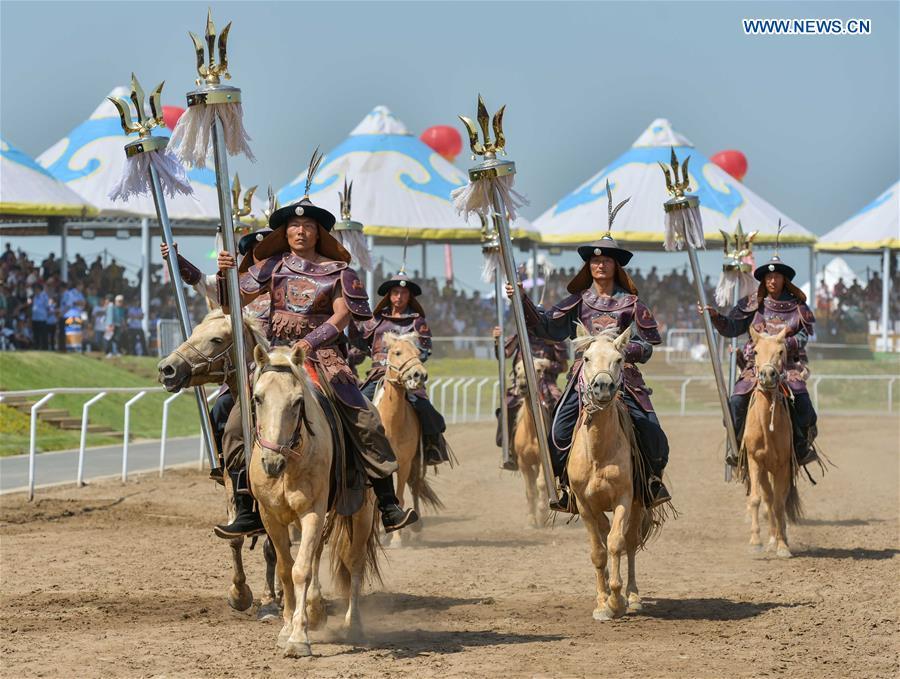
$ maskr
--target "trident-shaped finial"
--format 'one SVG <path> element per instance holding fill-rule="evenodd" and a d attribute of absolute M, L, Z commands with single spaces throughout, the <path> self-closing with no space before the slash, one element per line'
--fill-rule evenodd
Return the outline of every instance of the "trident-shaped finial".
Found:
<path fill-rule="evenodd" d="M 478 105 L 477 120 L 484 140 L 483 144 L 479 139 L 478 128 L 470 118 L 460 115 L 459 117 L 467 129 L 471 150 L 473 154 L 472 159 L 475 160 L 477 156 L 494 157 L 498 154 L 505 154 L 505 139 L 502 126 L 505 104 L 493 115 L 492 124 L 494 135 L 494 142 L 490 138 L 489 123 L 490 119 L 486 106 L 480 93 L 478 99 Z"/>
<path fill-rule="evenodd" d="M 271 216 L 279 207 L 277 197 L 271 185 L 269 185 L 267 191 L 267 206 L 264 211 L 267 222 Z"/>
<path fill-rule="evenodd" d="M 305 185 L 304 195 L 302 199 L 309 200 L 309 194 L 312 184 L 313 179 L 319 168 L 324 157 L 320 152 L 319 147 L 317 146 L 311 158 L 309 163 Z"/>
<path fill-rule="evenodd" d="M 129 106 L 126 100 L 116 97 L 106 97 L 118 110 L 122 127 L 126 134 L 137 132 L 141 138 L 148 138 L 152 129 L 158 126 L 164 126 L 161 103 L 161 91 L 164 85 L 164 81 L 159 84 L 151 94 L 150 101 L 151 116 L 147 118 L 144 107 L 144 92 L 134 73 L 132 73 L 130 98 L 136 110 L 138 121 L 134 123 Z"/>
<path fill-rule="evenodd" d="M 690 190 L 690 183 L 688 171 L 689 155 L 684 161 L 682 168 L 682 175 L 679 179 L 679 163 L 673 147 L 671 150 L 671 175 L 670 168 L 660 161 L 659 164 L 665 176 L 667 192 L 675 198 L 680 198 L 684 197 L 685 192 Z"/>
<path fill-rule="evenodd" d="M 241 204 L 241 192 L 242 190 L 238 174 L 236 172 L 231 190 L 232 196 L 232 211 L 235 222 L 235 229 L 247 229 L 246 225 L 239 224 L 238 221 L 241 217 L 245 217 L 251 214 L 252 210 L 251 201 L 258 186 L 253 186 L 246 191 L 243 196 L 243 204 Z"/>
<path fill-rule="evenodd" d="M 205 80 L 207 84 L 219 84 L 220 78 L 229 79 L 227 55 L 227 40 L 231 25 L 230 21 L 218 37 L 218 51 L 219 63 L 215 64 L 216 34 L 216 29 L 211 17 L 211 9 L 208 9 L 205 37 L 206 45 L 202 39 L 192 32 L 189 33 L 194 44 L 197 60 L 197 71 L 201 79 Z M 208 62 L 206 58 L 208 53 Z"/>
<path fill-rule="evenodd" d="M 726 259 L 731 260 L 732 264 L 737 265 L 752 254 L 752 243 L 759 231 L 754 231 L 747 234 L 744 233 L 740 220 L 733 234 L 730 234 L 725 231 L 720 229 L 724 243 L 724 252 Z"/>
<path fill-rule="evenodd" d="M 348 184 L 345 176 L 343 190 L 337 195 L 339 195 L 341 219 L 346 222 L 351 220 L 351 198 L 353 181 Z"/>
<path fill-rule="evenodd" d="M 607 177 L 606 184 L 606 188 L 608 196 L 608 223 L 607 236 L 611 232 L 614 220 L 618 212 L 630 199 L 630 196 L 613 207 L 613 199 L 609 180 Z"/>

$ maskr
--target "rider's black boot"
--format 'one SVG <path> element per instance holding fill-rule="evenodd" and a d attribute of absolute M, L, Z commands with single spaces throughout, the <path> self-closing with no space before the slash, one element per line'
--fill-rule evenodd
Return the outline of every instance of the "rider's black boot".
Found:
<path fill-rule="evenodd" d="M 375 493 L 379 510 L 381 514 L 383 527 L 386 533 L 393 532 L 418 521 L 418 515 L 414 509 L 405 509 L 399 506 L 399 501 L 395 494 L 392 475 L 382 479 L 372 479 L 372 486 Z"/>
<path fill-rule="evenodd" d="M 255 505 L 254 499 L 250 493 L 247 484 L 243 482 L 246 476 L 245 470 L 236 471 L 228 471 L 233 487 L 236 512 L 236 517 L 230 524 L 214 526 L 214 533 L 219 537 L 225 539 L 232 539 L 240 537 L 247 537 L 266 533 L 265 529 Z"/>
<path fill-rule="evenodd" d="M 565 473 L 558 480 L 558 501 L 551 500 L 549 504 L 549 508 L 554 511 L 568 513 L 577 514 L 578 511 L 574 496 L 570 491 L 568 487 L 568 481 L 567 474 Z"/>
<path fill-rule="evenodd" d="M 795 433 L 794 438 L 794 447 L 798 465 L 807 465 L 818 460 L 818 455 L 813 443 L 817 434 L 817 426 L 812 424 L 806 432 L 799 431 L 799 427 Z"/>
<path fill-rule="evenodd" d="M 652 508 L 671 501 L 671 495 L 663 483 L 660 477 L 655 475 L 651 475 L 648 481 L 648 488 L 649 500 L 648 507 Z"/>
<path fill-rule="evenodd" d="M 449 456 L 446 450 L 446 444 L 441 434 L 424 434 L 422 438 L 425 463 L 429 465 L 438 465 L 449 460 Z"/>

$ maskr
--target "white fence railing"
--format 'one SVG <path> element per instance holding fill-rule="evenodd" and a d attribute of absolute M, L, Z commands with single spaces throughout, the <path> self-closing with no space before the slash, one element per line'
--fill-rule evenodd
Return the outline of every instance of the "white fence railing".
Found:
<path fill-rule="evenodd" d="M 39 410 L 57 394 L 93 394 L 83 405 L 77 468 L 75 481 L 79 486 L 84 485 L 84 466 L 90 408 L 109 394 L 134 394 L 123 407 L 123 434 L 121 468 L 121 479 L 127 481 L 131 411 L 146 394 L 163 392 L 161 387 L 63 388 L 0 392 L 0 403 L 11 397 L 41 397 L 30 407 L 30 430 L 28 456 L 28 487 L 29 499 L 33 498 L 35 485 L 35 459 L 37 451 L 37 423 Z M 814 407 L 822 414 L 852 412 L 893 414 L 894 384 L 900 379 L 900 375 L 855 375 L 828 374 L 811 376 L 808 386 Z M 430 399 L 451 425 L 491 421 L 502 397 L 499 391 L 499 380 L 495 377 L 471 376 L 436 377 L 428 383 L 427 390 Z M 688 387 L 701 383 L 707 390 L 715 384 L 712 376 L 650 376 L 646 377 L 648 385 L 658 387 L 654 400 L 659 414 L 686 416 L 718 413 L 718 408 L 711 397 L 705 407 L 689 407 L 691 400 Z M 857 405 L 841 408 L 839 398 L 833 395 L 837 407 L 822 409 L 821 387 L 824 383 L 884 384 L 886 402 L 883 409 L 872 410 L 870 401 L 856 398 Z M 180 396 L 181 392 L 167 397 L 162 405 L 159 459 L 159 475 L 163 475 L 165 469 L 170 405 Z M 665 385 L 673 385 L 677 395 L 658 393 Z M 203 440 L 200 436 L 199 462 L 202 469 L 204 459 Z M 207 398 L 210 403 L 218 394 L 217 388 Z"/>

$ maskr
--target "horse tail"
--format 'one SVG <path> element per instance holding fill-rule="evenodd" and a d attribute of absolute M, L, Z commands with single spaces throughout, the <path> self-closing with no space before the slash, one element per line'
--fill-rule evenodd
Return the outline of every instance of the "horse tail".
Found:
<path fill-rule="evenodd" d="M 349 597 L 351 585 L 351 571 L 348 565 L 353 556 L 352 549 L 354 534 L 353 516 L 342 516 L 333 511 L 327 516 L 323 539 L 330 543 L 330 554 L 332 570 L 332 579 L 336 592 L 342 597 Z M 368 532 L 365 544 L 364 564 L 362 576 L 363 583 L 375 582 L 383 584 L 379 560 L 380 546 L 376 524 L 379 513 L 373 509 L 371 524 L 367 526 Z M 371 504 L 368 497 L 366 503 Z"/>
<path fill-rule="evenodd" d="M 790 477 L 789 489 L 785 503 L 785 512 L 787 520 L 793 524 L 797 524 L 802 519 L 804 514 L 802 504 L 797 486 L 797 475 L 799 471 L 795 462 L 792 462 L 792 471 Z"/>
<path fill-rule="evenodd" d="M 444 508 L 444 504 L 440 499 L 432 486 L 426 476 L 426 469 L 427 465 L 423 464 L 422 455 L 417 453 L 412 462 L 408 483 L 412 494 L 421 502 L 436 511 Z"/>

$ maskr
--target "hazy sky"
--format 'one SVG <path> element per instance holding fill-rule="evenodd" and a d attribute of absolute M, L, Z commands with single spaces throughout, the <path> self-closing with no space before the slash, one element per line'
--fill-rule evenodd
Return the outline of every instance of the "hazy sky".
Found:
<path fill-rule="evenodd" d="M 232 162 L 246 184 L 283 186 L 302 170 L 314 145 L 332 149 L 374 105 L 385 104 L 415 132 L 438 123 L 456 124 L 456 113 L 473 113 L 476 93 L 483 92 L 491 108 L 505 102 L 508 151 L 519 167 L 518 186 L 532 201 L 524 215 L 533 218 L 624 151 L 655 117 L 665 117 L 707 155 L 726 148 L 742 149 L 749 158 L 748 186 L 814 233 L 824 233 L 874 198 L 899 177 L 900 2 L 552 2 L 212 2 L 217 26 L 234 21 L 229 42 L 232 82 L 243 89 L 246 118 L 258 163 Z M 184 106 L 183 94 L 194 86 L 193 52 L 187 31 L 202 32 L 207 4 L 187 2 L 4 2 L 0 6 L 0 119 L 2 135 L 31 155 L 38 155 L 86 117 L 115 84 L 124 84 L 133 69 L 146 87 L 165 78 L 164 103 Z M 871 36 L 744 36 L 740 22 L 742 18 L 870 18 Z M 59 243 L 30 239 L 23 245 L 33 253 L 57 248 Z M 96 252 L 104 244 L 74 241 L 72 251 Z M 681 263 L 665 255 L 640 255 L 643 262 Z M 135 261 L 133 244 L 114 243 L 126 260 Z M 184 246 L 195 256 L 210 249 L 206 242 Z M 806 252 L 787 255 L 805 272 Z M 478 273 L 459 270 L 459 277 L 475 285 Z M 476 258 L 461 253 L 458 262 L 466 266 Z M 438 268 L 441 254 L 435 249 L 431 270 Z M 715 274 L 717 257 L 704 260 Z"/>

